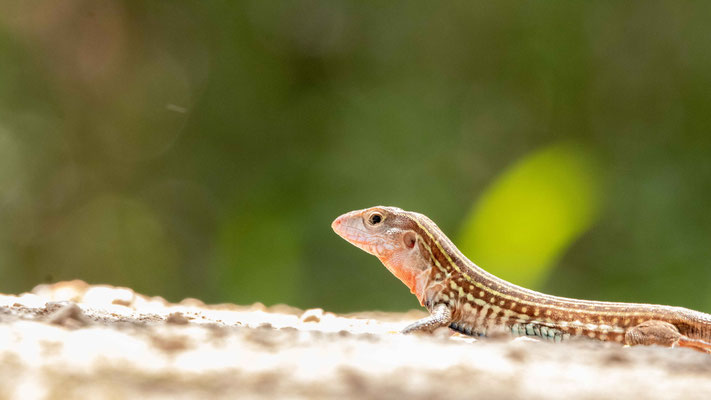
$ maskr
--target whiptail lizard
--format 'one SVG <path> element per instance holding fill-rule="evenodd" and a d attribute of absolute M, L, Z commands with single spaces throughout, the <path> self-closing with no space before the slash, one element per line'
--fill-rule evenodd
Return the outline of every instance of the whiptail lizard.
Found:
<path fill-rule="evenodd" d="M 430 315 L 407 326 L 402 333 L 430 332 L 439 327 L 448 327 L 463 334 L 483 336 L 497 329 L 508 331 L 517 336 L 534 336 L 558 342 L 574 335 L 629 345 L 656 345 L 687 347 L 711 353 L 711 315 L 680 307 L 646 304 L 603 302 L 572 299 L 549 295 L 526 289 L 500 279 L 485 271 L 466 258 L 434 223 L 424 215 L 392 207 L 379 206 L 340 215 L 332 224 L 334 231 L 349 242 L 380 259 L 387 269 L 403 282 L 428 310 Z"/>

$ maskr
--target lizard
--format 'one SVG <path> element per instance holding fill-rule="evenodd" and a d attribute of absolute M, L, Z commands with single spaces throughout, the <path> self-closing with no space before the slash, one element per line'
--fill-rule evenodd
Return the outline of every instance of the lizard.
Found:
<path fill-rule="evenodd" d="M 661 305 L 581 300 L 550 295 L 523 288 L 490 274 L 465 257 L 435 223 L 423 214 L 406 211 L 396 207 L 378 206 L 344 213 L 333 221 L 332 229 L 345 240 L 378 258 L 389 271 L 405 284 L 429 312 L 428 316 L 412 323 L 403 329 L 401 333 L 429 333 L 443 326 L 468 336 L 486 336 L 496 331 L 506 331 L 515 336 L 528 336 L 558 342 L 574 337 L 583 337 L 629 345 L 658 345 L 670 347 L 686 347 L 711 354 L 711 315 L 685 308 Z"/>

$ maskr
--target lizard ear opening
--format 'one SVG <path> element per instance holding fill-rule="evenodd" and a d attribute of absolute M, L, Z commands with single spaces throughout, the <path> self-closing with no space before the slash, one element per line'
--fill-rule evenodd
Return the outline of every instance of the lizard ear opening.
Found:
<path fill-rule="evenodd" d="M 416 234 L 412 231 L 407 231 L 403 236 L 403 241 L 406 248 L 410 249 L 414 248 L 414 247 L 416 243 Z"/>

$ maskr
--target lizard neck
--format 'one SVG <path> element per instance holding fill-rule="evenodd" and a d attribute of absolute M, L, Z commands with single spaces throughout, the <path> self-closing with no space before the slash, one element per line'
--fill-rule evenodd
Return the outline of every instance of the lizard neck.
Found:
<path fill-rule="evenodd" d="M 408 262 L 403 262 L 403 260 L 394 260 L 390 258 L 380 257 L 381 261 L 391 273 L 407 286 L 416 297 L 421 305 L 425 305 L 432 294 L 432 280 L 431 269 L 427 261 L 424 257 L 419 257 Z"/>

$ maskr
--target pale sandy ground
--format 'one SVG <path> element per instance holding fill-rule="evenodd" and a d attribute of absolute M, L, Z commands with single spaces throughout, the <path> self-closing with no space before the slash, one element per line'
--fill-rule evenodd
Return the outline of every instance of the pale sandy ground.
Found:
<path fill-rule="evenodd" d="M 442 332 L 434 336 L 407 336 L 395 333 L 409 322 L 425 314 L 419 311 L 404 314 L 376 313 L 338 315 L 318 310 L 304 311 L 284 306 L 266 308 L 262 306 L 208 305 L 189 299 L 177 304 L 136 294 L 131 289 L 89 285 L 76 281 L 40 286 L 23 295 L 0 295 L 0 399 L 129 399 L 240 398 L 314 399 L 323 398 L 356 399 L 562 399 L 711 399 L 711 356 L 689 350 L 645 347 L 625 348 L 618 345 L 588 341 L 553 344 L 499 338 L 478 340 Z"/>

